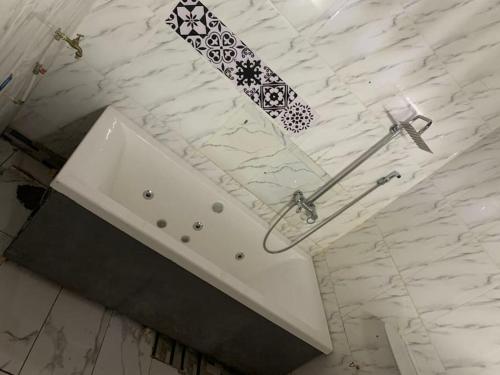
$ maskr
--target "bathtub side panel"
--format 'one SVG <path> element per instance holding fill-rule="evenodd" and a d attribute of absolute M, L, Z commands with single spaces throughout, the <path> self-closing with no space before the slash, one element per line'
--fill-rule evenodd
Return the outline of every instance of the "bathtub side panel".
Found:
<path fill-rule="evenodd" d="M 174 338 L 204 353 L 212 356 L 244 373 L 270 375 L 285 374 L 321 353 L 318 350 L 261 316 L 111 225 L 56 191 L 52 191 L 46 201 L 6 252 L 7 257 L 89 298 L 129 316 L 137 321 Z"/>

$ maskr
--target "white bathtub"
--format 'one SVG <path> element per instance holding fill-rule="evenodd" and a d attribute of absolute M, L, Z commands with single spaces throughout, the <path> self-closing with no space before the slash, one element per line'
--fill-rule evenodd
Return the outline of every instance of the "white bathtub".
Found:
<path fill-rule="evenodd" d="M 267 226 L 246 208 L 186 163 L 117 111 L 110 107 L 102 115 L 52 183 L 53 188 L 157 252 L 324 353 L 330 353 L 332 347 L 311 257 L 298 248 L 279 255 L 266 254 L 261 245 Z M 278 236 L 271 238 L 273 247 L 282 247 L 287 241 Z M 211 207 L 217 201 L 224 205 L 223 213 L 215 213 Z M 153 190 L 154 198 L 147 200 L 143 197 L 144 190 Z M 202 222 L 205 227 L 200 231 L 193 230 L 193 222 Z M 162 218 L 168 225 L 162 229 L 156 225 Z M 179 239 L 186 235 L 190 237 L 190 243 L 184 243 Z M 245 254 L 244 260 L 237 260 L 235 256 L 241 252 Z"/>

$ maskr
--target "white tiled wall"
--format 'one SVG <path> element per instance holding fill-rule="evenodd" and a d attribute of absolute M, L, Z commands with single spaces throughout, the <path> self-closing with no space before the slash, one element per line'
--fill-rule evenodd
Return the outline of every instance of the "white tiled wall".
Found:
<path fill-rule="evenodd" d="M 500 152 L 500 131 L 496 131 L 456 158 L 356 229 L 336 241 L 323 253 L 316 256 L 316 269 L 322 285 L 324 302 L 331 327 L 345 328 L 331 330 L 334 344 L 348 342 L 348 360 L 360 366 L 359 374 L 398 374 L 383 328 L 383 323 L 394 324 L 409 344 L 417 369 L 423 374 L 446 374 L 450 375 L 497 374 L 500 369 L 500 347 L 497 340 L 499 327 L 500 295 L 500 204 Z M 327 374 L 332 361 L 324 357 L 322 367 L 316 363 L 316 374 Z M 307 374 L 312 365 L 308 365 L 296 374 Z"/>
<path fill-rule="evenodd" d="M 434 151 L 433 155 L 422 153 L 406 138 L 397 140 L 342 183 L 330 200 L 341 203 L 350 200 L 380 177 L 397 168 L 404 177 L 378 190 L 314 237 L 317 247 L 324 247 L 365 220 L 489 132 L 498 127 L 498 71 L 495 67 L 498 55 L 500 14 L 495 0 L 406 1 L 402 0 L 364 1 L 348 0 L 204 0 L 205 4 L 306 100 L 320 115 L 320 125 L 291 140 L 324 171 L 332 176 L 387 132 L 389 121 L 385 114 L 386 108 L 398 117 L 407 112 L 408 102 L 436 122 L 424 137 Z M 86 36 L 83 44 L 86 57 L 76 63 L 69 55 L 61 56 L 14 124 L 17 129 L 65 152 L 64 139 L 75 144 L 72 134 L 79 134 L 89 126 L 81 122 L 61 131 L 65 125 L 100 108 L 113 104 L 204 173 L 267 220 L 273 215 L 267 201 L 246 182 L 250 177 L 258 182 L 265 172 L 253 167 L 248 177 L 235 181 L 246 170 L 233 171 L 218 167 L 200 151 L 233 114 L 250 103 L 230 83 L 163 22 L 174 5 L 176 0 L 103 0 L 96 3 L 91 13 L 77 29 Z M 229 161 L 234 156 L 228 147 L 225 156 Z"/>
<path fill-rule="evenodd" d="M 1 91 L 0 100 L 0 134 L 21 108 L 20 102 L 24 101 L 42 75 L 33 75 L 35 64 L 40 63 L 46 68 L 50 67 L 56 55 L 64 49 L 63 42 L 55 42 L 54 37 L 55 31 L 59 28 L 71 37 L 74 29 L 81 21 L 92 5 L 93 0 L 68 0 L 64 1 L 54 0 L 4 0 L 1 5 L 0 18 L 0 52 L 0 83 L 4 82 L 8 76 L 12 77 L 9 84 Z"/>

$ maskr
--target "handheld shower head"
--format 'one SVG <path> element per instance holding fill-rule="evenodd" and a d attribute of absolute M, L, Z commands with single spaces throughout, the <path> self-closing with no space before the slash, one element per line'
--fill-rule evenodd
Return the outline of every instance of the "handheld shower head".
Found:
<path fill-rule="evenodd" d="M 380 186 L 384 185 L 394 178 L 400 178 L 402 177 L 400 173 L 396 171 L 393 171 L 388 175 L 377 180 L 377 185 Z"/>

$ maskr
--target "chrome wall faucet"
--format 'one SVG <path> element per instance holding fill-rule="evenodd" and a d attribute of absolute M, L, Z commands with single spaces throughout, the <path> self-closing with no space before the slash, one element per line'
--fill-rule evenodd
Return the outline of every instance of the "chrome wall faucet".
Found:
<path fill-rule="evenodd" d="M 75 54 L 75 58 L 78 59 L 82 57 L 83 57 L 83 50 L 80 44 L 81 39 L 84 37 L 82 34 L 77 34 L 77 37 L 73 39 L 69 38 L 66 34 L 62 32 L 61 28 L 57 29 L 54 35 L 54 39 L 57 41 L 64 40 L 69 46 L 75 50 L 76 50 Z"/>

